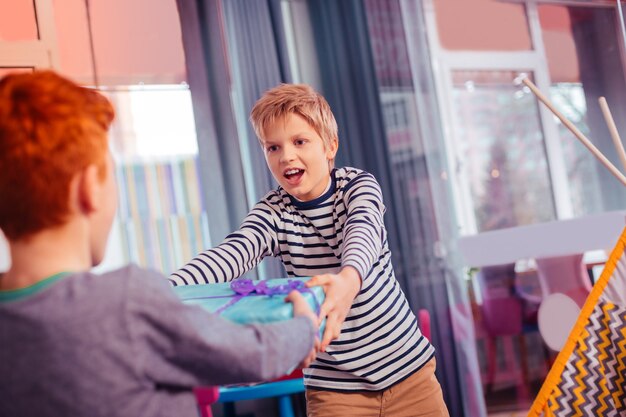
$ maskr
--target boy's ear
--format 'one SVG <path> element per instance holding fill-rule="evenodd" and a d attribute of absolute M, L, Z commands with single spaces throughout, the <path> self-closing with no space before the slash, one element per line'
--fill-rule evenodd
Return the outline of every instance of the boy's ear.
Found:
<path fill-rule="evenodd" d="M 338 149 L 338 140 L 337 138 L 333 138 L 328 145 L 326 151 L 326 155 L 327 159 L 331 160 L 334 159 Z"/>
<path fill-rule="evenodd" d="M 100 203 L 100 196 L 101 182 L 98 172 L 98 167 L 94 164 L 90 165 L 77 175 L 76 193 L 78 208 L 82 213 L 87 214 L 91 213 L 97 209 Z"/>

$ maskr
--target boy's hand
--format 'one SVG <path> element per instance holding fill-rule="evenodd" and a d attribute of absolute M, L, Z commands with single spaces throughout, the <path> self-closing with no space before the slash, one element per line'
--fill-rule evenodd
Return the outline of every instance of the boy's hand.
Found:
<path fill-rule="evenodd" d="M 323 336 L 320 347 L 320 351 L 324 352 L 331 341 L 339 337 L 342 325 L 361 286 L 361 278 L 355 268 L 348 266 L 342 269 L 338 274 L 325 274 L 312 277 L 312 279 L 306 282 L 306 287 L 319 286 L 323 286 L 325 293 L 325 300 L 320 309 L 319 322 L 326 318 L 325 330 Z"/>
<path fill-rule="evenodd" d="M 285 300 L 285 301 L 293 303 L 294 317 L 302 316 L 307 317 L 311 320 L 316 334 L 318 333 L 318 319 L 315 314 L 302 295 L 298 291 L 294 290 L 289 293 Z M 314 346 L 305 358 L 298 364 L 298 368 L 303 368 L 307 367 L 312 363 L 316 356 L 317 351 L 319 348 L 319 340 L 317 336 L 315 338 Z"/>

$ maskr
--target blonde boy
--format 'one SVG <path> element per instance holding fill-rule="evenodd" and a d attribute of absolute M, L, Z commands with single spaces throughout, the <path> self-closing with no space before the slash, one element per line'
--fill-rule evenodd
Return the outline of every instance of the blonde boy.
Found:
<path fill-rule="evenodd" d="M 280 186 L 266 195 L 249 213 L 239 230 L 231 234 L 218 246 L 200 254 L 170 278 L 175 285 L 199 282 L 220 282 L 235 279 L 256 265 L 266 256 L 279 256 L 289 276 L 313 276 L 307 286 L 325 286 L 326 299 L 321 308 L 320 319 L 327 318 L 326 327 L 316 361 L 304 371 L 308 416 L 446 416 L 447 412 L 435 374 L 434 349 L 420 332 L 413 314 L 394 276 L 383 218 L 385 210 L 379 185 L 371 174 L 355 168 L 333 168 L 338 145 L 337 123 L 326 100 L 309 86 L 284 84 L 267 91 L 255 104 L 250 118 L 264 150 L 268 167 Z"/>
<path fill-rule="evenodd" d="M 0 416 L 144 417 L 175 416 L 195 417 L 199 415 L 192 390 L 194 386 L 257 381 L 280 376 L 303 360 L 303 366 L 312 360 L 317 318 L 299 294 L 291 293 L 296 319 L 264 326 L 238 326 L 180 302 L 161 275 L 131 265 L 99 276 L 89 271 L 102 260 L 116 207 L 116 191 L 113 162 L 108 150 L 107 130 L 115 115 L 110 102 L 98 92 L 77 85 L 51 71 L 8 75 L 0 81 L 0 227 L 9 241 L 12 265 L 0 278 Z"/>

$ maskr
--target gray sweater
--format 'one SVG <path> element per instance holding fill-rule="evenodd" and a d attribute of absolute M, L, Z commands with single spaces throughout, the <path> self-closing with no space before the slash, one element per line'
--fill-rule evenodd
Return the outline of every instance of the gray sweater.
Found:
<path fill-rule="evenodd" d="M 122 416 L 132 417 L 183 416 L 197 417 L 198 413 L 191 387 L 266 380 L 280 376 L 301 361 L 313 346 L 314 330 L 310 320 L 302 317 L 275 324 L 259 326 L 242 326 L 233 324 L 196 307 L 182 305 L 161 274 L 130 266 L 102 275 L 83 273 L 70 275 L 33 294 L 18 300 L 0 302 L 0 417 L 35 416 L 39 417 Z"/>

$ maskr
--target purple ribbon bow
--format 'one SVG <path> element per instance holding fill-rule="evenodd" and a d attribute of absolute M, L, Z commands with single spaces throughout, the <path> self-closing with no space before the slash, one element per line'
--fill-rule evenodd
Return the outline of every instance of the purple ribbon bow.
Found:
<path fill-rule="evenodd" d="M 315 295 L 310 289 L 306 287 L 303 281 L 295 280 L 290 280 L 285 284 L 269 287 L 266 280 L 262 280 L 255 284 L 255 281 L 248 279 L 239 279 L 231 282 L 230 287 L 236 294 L 229 302 L 214 312 L 219 314 L 245 297 L 250 296 L 266 296 L 283 295 L 287 294 L 293 290 L 296 290 L 302 293 L 310 293 L 313 297 L 315 304 L 315 308 L 316 314 L 319 314 L 320 306 Z"/>

